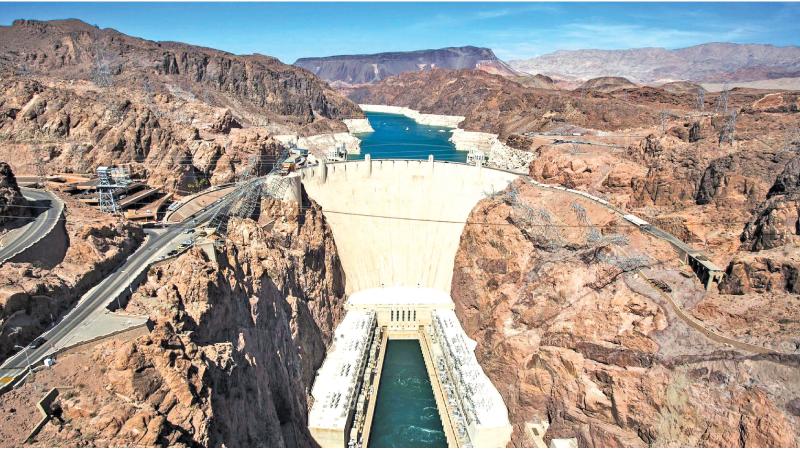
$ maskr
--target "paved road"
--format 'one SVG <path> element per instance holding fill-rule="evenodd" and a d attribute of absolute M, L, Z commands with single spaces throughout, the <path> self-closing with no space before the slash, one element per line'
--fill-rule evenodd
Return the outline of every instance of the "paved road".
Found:
<path fill-rule="evenodd" d="M 161 230 L 149 231 L 147 240 L 135 253 L 130 256 L 122 266 L 85 294 L 73 310 L 69 313 L 55 326 L 42 335 L 47 339 L 47 343 L 36 349 L 26 348 L 6 360 L 0 367 L 0 388 L 27 370 L 27 360 L 34 364 L 59 349 L 74 343 L 71 335 L 81 323 L 96 317 L 97 313 L 104 312 L 109 303 L 125 290 L 153 261 L 186 238 L 185 233 L 195 222 L 199 224 L 210 220 L 218 208 L 233 196 L 229 195 L 216 203 L 208 206 L 180 223 Z"/>
<path fill-rule="evenodd" d="M 0 265 L 32 246 L 50 233 L 62 216 L 64 204 L 57 196 L 50 192 L 36 189 L 22 188 L 22 193 L 36 208 L 31 211 L 38 214 L 32 221 L 19 228 L 10 231 L 3 237 L 0 249 Z"/>

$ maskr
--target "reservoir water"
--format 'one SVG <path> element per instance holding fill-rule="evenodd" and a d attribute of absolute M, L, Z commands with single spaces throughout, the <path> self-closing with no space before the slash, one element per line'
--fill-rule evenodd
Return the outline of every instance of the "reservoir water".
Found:
<path fill-rule="evenodd" d="M 448 447 L 431 385 L 425 365 L 419 342 L 415 340 L 390 340 L 387 345 L 368 447 L 431 447 L 441 448 Z"/>
<path fill-rule="evenodd" d="M 365 154 L 371 154 L 372 159 L 427 159 L 428 155 L 433 154 L 435 159 L 449 161 L 466 162 L 467 151 L 458 151 L 449 140 L 452 134 L 450 129 L 442 127 L 437 127 L 417 124 L 414 120 L 402 115 L 394 114 L 366 112 L 366 116 L 375 132 L 358 135 L 361 140 L 361 155 L 349 155 L 348 159 L 363 159 Z"/>

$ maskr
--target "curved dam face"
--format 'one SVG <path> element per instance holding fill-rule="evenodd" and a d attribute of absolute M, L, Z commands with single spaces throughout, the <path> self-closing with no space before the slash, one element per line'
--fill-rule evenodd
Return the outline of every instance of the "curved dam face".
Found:
<path fill-rule="evenodd" d="M 445 162 L 410 160 L 370 160 L 368 156 L 366 160 L 324 164 L 301 170 L 301 180 L 309 196 L 322 206 L 324 214 L 331 227 L 346 276 L 347 294 L 371 288 L 392 287 L 421 287 L 434 288 L 450 294 L 454 260 L 465 222 L 470 212 L 479 200 L 505 188 L 517 175 L 511 172 Z"/>

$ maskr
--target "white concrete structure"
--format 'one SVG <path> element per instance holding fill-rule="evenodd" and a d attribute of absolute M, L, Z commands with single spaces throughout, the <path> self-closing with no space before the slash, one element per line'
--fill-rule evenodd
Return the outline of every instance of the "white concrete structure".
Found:
<path fill-rule="evenodd" d="M 456 116 L 420 113 L 420 112 L 406 107 L 382 105 L 358 104 L 362 111 L 395 114 L 403 115 L 412 119 L 419 124 L 433 126 L 438 126 L 448 128 L 457 128 L 459 123 L 465 120 L 465 116 Z"/>
<path fill-rule="evenodd" d="M 457 129 L 452 132 L 450 140 L 454 145 L 457 150 L 466 151 L 481 151 L 487 155 L 487 162 L 490 166 L 510 170 L 526 168 L 534 158 L 534 153 L 518 150 L 508 146 L 501 141 L 497 134 L 471 131 L 467 131 L 462 129 Z"/>
<path fill-rule="evenodd" d="M 370 311 L 376 314 L 377 323 L 378 327 L 386 327 L 390 331 L 400 330 L 417 331 L 420 326 L 431 326 L 434 312 L 439 309 L 454 310 L 454 303 L 448 294 L 437 289 L 429 288 L 415 288 L 393 287 L 391 288 L 378 288 L 363 290 L 352 294 L 347 301 L 346 307 L 347 311 Z"/>
<path fill-rule="evenodd" d="M 309 429 L 317 442 L 323 447 L 345 447 L 348 441 L 350 428 L 355 410 L 370 346 L 375 330 L 375 314 L 367 311 L 350 311 L 336 329 L 334 339 L 323 364 L 317 374 L 312 391 L 313 404 L 308 419 Z"/>
<path fill-rule="evenodd" d="M 467 217 L 477 202 L 488 194 L 503 190 L 518 175 L 504 171 L 443 162 L 408 160 L 388 160 L 372 161 L 368 159 L 322 165 L 301 170 L 301 179 L 308 195 L 322 206 L 324 215 L 331 227 L 346 276 L 348 294 L 371 288 L 386 287 L 428 287 L 450 292 L 454 259 Z"/>
<path fill-rule="evenodd" d="M 349 133 L 354 134 L 366 133 L 373 132 L 374 130 L 368 120 L 369 119 L 363 118 L 365 119 L 344 119 L 343 122 L 348 128 Z"/>
<path fill-rule="evenodd" d="M 453 310 L 439 309 L 434 312 L 430 334 L 432 343 L 432 351 L 447 397 L 462 446 L 468 442 L 473 447 L 505 447 L 510 439 L 513 430 L 508 418 L 508 412 L 501 396 L 479 365 L 474 353 L 477 344 L 467 336 Z"/>
<path fill-rule="evenodd" d="M 321 157 L 326 154 L 329 149 L 334 148 L 343 144 L 349 154 L 360 154 L 361 150 L 361 140 L 349 133 L 345 132 L 339 133 L 328 133 L 310 136 L 299 136 L 295 134 L 277 135 L 274 136 L 278 141 L 287 146 L 294 146 L 305 149 L 308 149 L 310 153 Z"/>

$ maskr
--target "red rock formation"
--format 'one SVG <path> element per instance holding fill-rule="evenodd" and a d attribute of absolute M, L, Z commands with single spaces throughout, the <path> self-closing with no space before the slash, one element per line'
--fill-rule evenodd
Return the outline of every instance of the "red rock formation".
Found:
<path fill-rule="evenodd" d="M 24 218 L 30 216 L 30 210 L 26 208 L 27 202 L 24 196 L 22 195 L 11 167 L 8 163 L 0 162 L 0 229 L 5 228 L 6 224 L 14 221 L 19 218 Z"/>

